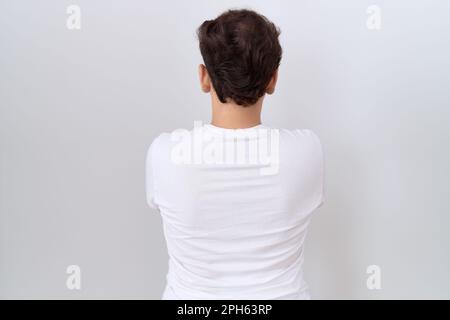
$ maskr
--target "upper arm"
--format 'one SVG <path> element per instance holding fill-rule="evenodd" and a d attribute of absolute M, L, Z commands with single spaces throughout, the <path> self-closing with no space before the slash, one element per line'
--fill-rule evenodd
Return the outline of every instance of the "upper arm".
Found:
<path fill-rule="evenodd" d="M 319 137 L 314 133 L 314 132 L 310 131 L 311 134 L 313 139 L 314 145 L 314 149 L 316 153 L 317 170 L 318 188 L 319 198 L 317 207 L 321 207 L 325 200 L 325 179 L 324 170 L 325 172 L 324 165 L 325 167 L 324 154 L 323 147 Z"/>
<path fill-rule="evenodd" d="M 325 200 L 325 181 L 324 168 L 325 164 L 323 147 L 320 139 L 317 134 L 312 131 L 308 129 L 303 130 L 299 130 L 309 137 L 311 142 L 312 166 L 313 164 L 316 179 L 315 188 L 315 192 L 314 192 L 317 196 L 316 208 L 321 207 Z"/>
<path fill-rule="evenodd" d="M 147 151 L 146 157 L 145 170 L 145 183 L 146 201 L 148 205 L 152 208 L 157 208 L 155 201 L 155 196 L 156 192 L 155 183 L 156 176 L 155 175 L 155 169 L 157 150 L 160 138 L 159 136 L 155 139 L 154 139 Z"/>

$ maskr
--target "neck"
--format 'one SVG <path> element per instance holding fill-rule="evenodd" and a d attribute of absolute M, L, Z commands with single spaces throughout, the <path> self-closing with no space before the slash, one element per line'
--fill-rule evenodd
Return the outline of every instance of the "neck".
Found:
<path fill-rule="evenodd" d="M 221 103 L 217 98 L 213 96 L 212 99 L 212 117 L 211 124 L 218 127 L 233 129 L 238 129 L 249 128 L 261 124 L 261 116 L 262 102 L 263 98 L 261 98 L 253 105 L 246 107 L 241 106 L 236 104 L 232 102 L 226 103 Z"/>

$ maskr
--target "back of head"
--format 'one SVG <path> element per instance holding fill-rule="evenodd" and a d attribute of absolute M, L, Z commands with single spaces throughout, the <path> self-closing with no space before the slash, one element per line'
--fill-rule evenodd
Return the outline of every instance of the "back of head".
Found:
<path fill-rule="evenodd" d="M 252 105 L 265 94 L 265 90 L 281 61 L 282 50 L 278 39 L 280 32 L 278 28 L 265 17 L 251 10 L 229 10 L 212 20 L 207 20 L 199 27 L 198 32 L 201 53 L 215 92 L 222 103 L 228 103 L 230 99 L 243 107 Z"/>

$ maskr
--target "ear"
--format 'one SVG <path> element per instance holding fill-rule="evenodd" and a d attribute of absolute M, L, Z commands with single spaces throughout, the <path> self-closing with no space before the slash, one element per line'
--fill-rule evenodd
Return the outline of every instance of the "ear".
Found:
<path fill-rule="evenodd" d="M 276 85 L 278 77 L 278 68 L 277 68 L 274 73 L 266 89 L 266 93 L 268 94 L 272 94 L 275 90 Z"/>
<path fill-rule="evenodd" d="M 209 76 L 206 68 L 205 65 L 201 64 L 200 64 L 198 68 L 200 85 L 201 86 L 201 90 L 206 93 L 210 92 L 211 88 L 211 84 Z"/>

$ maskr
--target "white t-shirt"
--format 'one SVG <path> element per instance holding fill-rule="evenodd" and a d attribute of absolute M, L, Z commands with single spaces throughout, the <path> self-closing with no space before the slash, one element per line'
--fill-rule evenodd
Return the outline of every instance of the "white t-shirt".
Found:
<path fill-rule="evenodd" d="M 261 125 L 245 129 L 224 129 L 207 123 L 190 130 L 177 130 L 159 135 L 152 143 L 147 154 L 146 169 L 146 191 L 148 204 L 161 213 L 169 257 L 169 265 L 166 288 L 161 299 L 310 299 L 309 292 L 303 277 L 302 268 L 305 236 L 312 212 L 324 202 L 323 181 L 323 157 L 321 144 L 317 136 L 310 130 L 298 130 L 276 129 Z"/>

